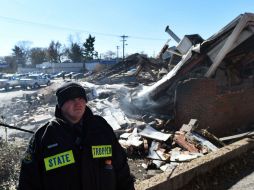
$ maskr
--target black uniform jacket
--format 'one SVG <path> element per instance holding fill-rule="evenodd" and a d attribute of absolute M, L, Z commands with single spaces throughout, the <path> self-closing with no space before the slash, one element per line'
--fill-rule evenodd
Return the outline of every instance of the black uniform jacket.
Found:
<path fill-rule="evenodd" d="M 65 121 L 56 107 L 56 118 L 37 130 L 30 143 L 22 162 L 18 189 L 21 190 L 105 190 L 134 190 L 133 179 L 130 173 L 125 152 L 118 142 L 112 129 L 106 121 L 100 116 L 93 115 L 90 109 L 86 107 L 81 128 L 72 126 Z"/>

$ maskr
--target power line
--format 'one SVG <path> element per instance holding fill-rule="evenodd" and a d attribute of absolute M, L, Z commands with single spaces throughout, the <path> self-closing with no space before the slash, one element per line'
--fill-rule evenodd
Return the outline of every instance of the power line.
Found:
<path fill-rule="evenodd" d="M 15 18 L 0 16 L 0 19 L 5 20 L 11 23 L 18 23 L 30 25 L 38 26 L 51 29 L 54 28 L 54 29 L 65 30 L 69 31 L 80 32 L 99 35 L 104 36 L 118 37 L 120 36 L 116 34 L 104 33 L 97 32 L 80 29 L 71 28 L 62 26 L 59 26 L 42 23 L 35 22 L 24 20 L 19 19 Z M 132 36 L 128 36 L 133 39 L 144 40 L 150 40 L 165 41 L 165 39 L 161 39 L 149 37 L 144 37 Z"/>
<path fill-rule="evenodd" d="M 40 26 L 45 28 L 49 28 L 51 29 L 53 28 L 63 30 L 73 31 L 78 32 L 91 33 L 99 35 L 110 36 L 115 37 L 119 37 L 119 35 L 114 34 L 102 33 L 91 31 L 79 29 L 69 28 L 70 27 L 59 26 L 47 24 L 35 22 L 23 20 L 9 17 L 0 16 L 0 19 L 3 19 L 9 21 L 9 22 L 18 23 L 31 25 L 35 25 Z"/>
<path fill-rule="evenodd" d="M 162 39 L 147 37 L 139 37 L 133 36 L 129 36 L 130 38 L 134 39 L 145 40 L 149 40 L 160 41 L 164 41 L 167 39 Z"/>

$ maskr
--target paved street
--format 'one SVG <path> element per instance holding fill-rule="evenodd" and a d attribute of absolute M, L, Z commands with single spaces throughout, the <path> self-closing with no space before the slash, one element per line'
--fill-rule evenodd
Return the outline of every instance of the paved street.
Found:
<path fill-rule="evenodd" d="M 254 150 L 252 150 L 242 155 L 238 158 L 227 163 L 201 176 L 196 177 L 194 180 L 183 188 L 180 190 L 254 190 Z"/>
<path fill-rule="evenodd" d="M 246 174 L 243 178 L 236 182 L 236 184 L 235 184 L 230 188 L 227 190 L 254 190 L 254 171 L 253 171 L 249 174 L 248 175 L 246 171 L 241 171 L 244 175 L 244 173 Z"/>

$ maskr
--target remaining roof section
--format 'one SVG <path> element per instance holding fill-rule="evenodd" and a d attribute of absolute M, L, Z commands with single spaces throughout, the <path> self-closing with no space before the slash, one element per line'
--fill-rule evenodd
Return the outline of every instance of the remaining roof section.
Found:
<path fill-rule="evenodd" d="M 254 14 L 250 13 L 246 13 L 239 16 L 231 22 L 225 27 L 215 35 L 208 39 L 209 42 L 209 40 L 216 41 L 217 38 L 220 42 L 222 39 L 223 43 L 222 41 L 223 44 L 215 57 L 212 61 L 213 61 L 213 63 L 206 74 L 204 75 L 207 77 L 211 77 L 214 73 L 219 65 L 226 55 L 229 52 L 241 43 L 253 35 L 254 31 Z M 223 37 L 227 34 L 229 35 L 224 41 Z"/>
<path fill-rule="evenodd" d="M 153 100 L 163 99 L 163 102 L 168 96 L 167 91 L 174 92 L 174 88 L 179 81 L 189 78 L 191 72 L 197 69 L 203 69 L 202 71 L 203 77 L 213 77 L 213 75 L 228 53 L 232 52 L 236 47 L 240 47 L 244 42 L 252 43 L 252 37 L 254 33 L 254 14 L 250 13 L 246 13 L 240 15 L 221 30 L 207 40 L 200 44 L 194 45 L 190 48 L 186 54 L 182 56 L 182 58 L 174 68 L 162 79 L 158 81 L 153 85 L 144 90 L 139 93 L 139 97 L 147 97 Z"/>

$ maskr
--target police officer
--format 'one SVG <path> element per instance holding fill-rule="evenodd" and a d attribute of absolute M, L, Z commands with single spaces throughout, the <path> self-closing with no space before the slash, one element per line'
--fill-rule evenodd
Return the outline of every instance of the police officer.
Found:
<path fill-rule="evenodd" d="M 118 142 L 112 129 L 108 123 L 101 117 L 93 114 L 87 105 L 87 99 L 85 90 L 80 84 L 72 82 L 66 82 L 56 91 L 56 95 L 58 103 L 55 110 L 55 118 L 42 127 L 38 129 L 31 139 L 30 143 L 22 162 L 18 189 L 23 190 L 55 190 L 59 189 L 64 190 L 134 190 L 134 181 L 129 169 L 125 152 Z"/>

